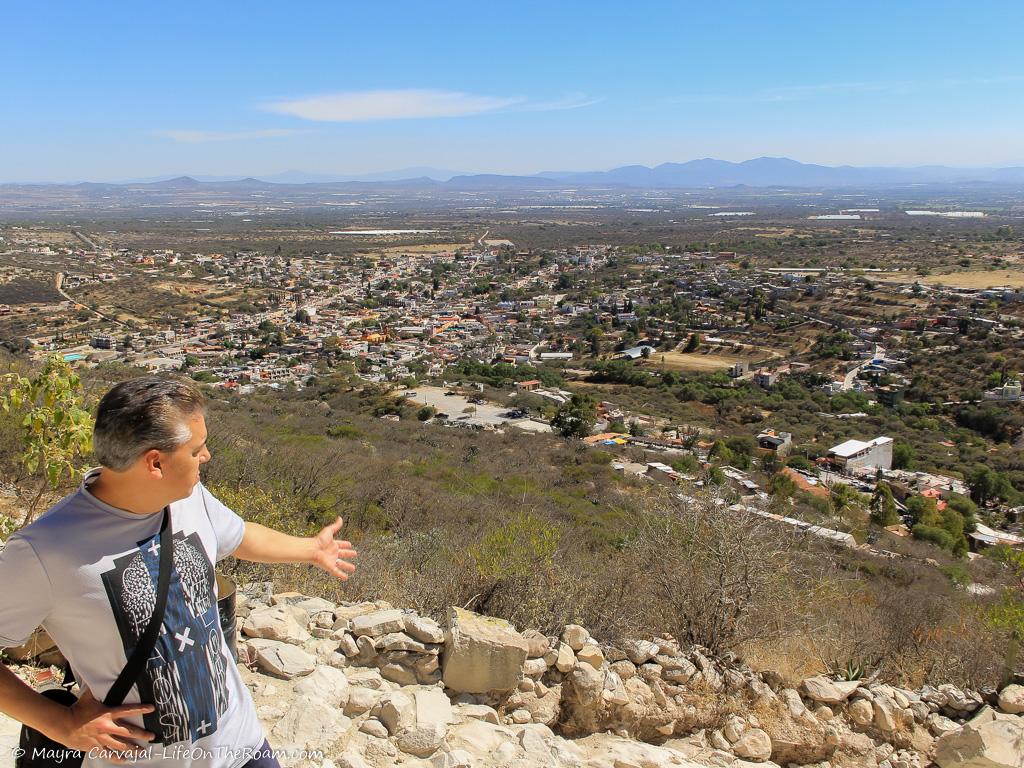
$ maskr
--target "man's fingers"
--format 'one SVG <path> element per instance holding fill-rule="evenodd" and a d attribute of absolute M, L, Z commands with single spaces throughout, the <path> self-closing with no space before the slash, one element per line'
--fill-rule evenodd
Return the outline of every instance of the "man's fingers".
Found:
<path fill-rule="evenodd" d="M 155 734 L 130 724 L 117 722 L 116 721 L 117 729 L 109 731 L 113 735 L 144 741 L 151 741 L 155 738 Z"/>
<path fill-rule="evenodd" d="M 152 713 L 155 709 L 155 705 L 146 703 L 138 703 L 140 704 L 121 705 L 110 709 L 112 717 L 119 719 L 128 716 Z"/>
<path fill-rule="evenodd" d="M 343 520 L 340 516 L 335 519 L 337 520 L 326 527 L 330 532 L 331 537 L 332 539 L 343 526 Z"/>
<path fill-rule="evenodd" d="M 124 742 L 110 735 L 104 735 L 97 738 L 97 740 L 106 750 L 115 754 L 110 755 L 110 759 L 114 762 L 123 763 L 127 757 L 133 756 L 137 753 L 138 749 L 137 745 Z"/>

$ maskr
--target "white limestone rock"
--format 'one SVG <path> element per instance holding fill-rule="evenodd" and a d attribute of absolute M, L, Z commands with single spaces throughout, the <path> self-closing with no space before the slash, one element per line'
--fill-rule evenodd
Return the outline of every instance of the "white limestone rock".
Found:
<path fill-rule="evenodd" d="M 249 637 L 267 639 L 301 645 L 310 640 L 312 636 L 306 629 L 306 615 L 304 611 L 285 604 L 275 606 L 253 609 L 242 625 L 242 633 Z"/>
<path fill-rule="evenodd" d="M 317 666 L 313 672 L 297 681 L 293 686 L 293 690 L 299 694 L 320 700 L 331 706 L 338 707 L 343 707 L 347 701 L 349 694 L 349 683 L 348 679 L 343 671 L 330 666 Z"/>
<path fill-rule="evenodd" d="M 528 643 L 508 622 L 490 617 L 484 617 L 454 606 L 449 610 L 444 649 L 442 655 L 442 674 L 445 685 L 453 691 L 472 693 L 513 690 L 522 677 L 524 663 L 527 657 Z"/>
<path fill-rule="evenodd" d="M 383 636 L 391 633 L 402 632 L 405 627 L 404 613 L 397 609 L 389 609 L 355 616 L 351 621 L 351 628 L 352 634 L 358 637 L 366 636 L 374 638 Z"/>
<path fill-rule="evenodd" d="M 285 679 L 291 679 L 312 673 L 317 666 L 315 657 L 294 645 L 284 642 L 272 640 L 262 640 L 257 647 L 256 658 L 257 668 L 268 674 Z"/>

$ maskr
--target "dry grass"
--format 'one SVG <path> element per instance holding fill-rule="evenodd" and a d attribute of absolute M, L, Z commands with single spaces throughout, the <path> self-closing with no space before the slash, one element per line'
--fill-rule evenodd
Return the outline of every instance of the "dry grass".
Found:
<path fill-rule="evenodd" d="M 674 350 L 669 352 L 653 354 L 647 363 L 649 367 L 676 371 L 708 373 L 728 370 L 737 362 L 746 362 L 750 364 L 768 357 L 779 357 L 776 351 L 765 348 L 750 348 L 740 352 L 708 351 L 699 350 L 691 353 L 684 353 Z"/>
<path fill-rule="evenodd" d="M 780 675 L 791 687 L 797 685 L 801 680 L 826 671 L 813 644 L 805 637 L 793 635 L 780 640 L 748 642 L 740 648 L 740 653 L 746 663 L 756 670 L 771 670 Z"/>
<path fill-rule="evenodd" d="M 910 272 L 900 273 L 878 273 L 874 278 L 880 281 L 909 284 L 917 282 L 928 285 L 941 285 L 958 288 L 981 289 L 1002 286 L 1007 286 L 1017 288 L 1024 287 L 1024 270 L 997 270 L 993 271 L 979 270 L 977 271 L 964 271 L 945 274 L 935 274 L 922 277 Z"/>
<path fill-rule="evenodd" d="M 439 253 L 450 252 L 459 249 L 470 250 L 474 247 L 474 243 L 431 243 L 429 244 L 424 244 L 404 246 L 392 246 L 376 249 L 377 253 L 394 254 L 419 255 L 430 255 Z"/>

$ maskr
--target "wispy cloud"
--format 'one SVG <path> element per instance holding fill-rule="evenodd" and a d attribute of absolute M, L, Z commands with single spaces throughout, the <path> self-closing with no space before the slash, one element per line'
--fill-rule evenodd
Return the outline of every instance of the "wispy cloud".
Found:
<path fill-rule="evenodd" d="M 1024 82 L 1024 75 L 998 76 L 920 80 L 843 82 L 772 87 L 743 92 L 723 93 L 695 93 L 669 97 L 666 101 L 674 103 L 690 102 L 735 103 L 739 104 L 801 101 L 830 96 L 860 93 L 908 94 L 939 89 L 947 89 Z"/>
<path fill-rule="evenodd" d="M 592 105 L 604 101 L 603 97 L 594 97 L 581 93 L 571 93 L 559 99 L 547 101 L 525 102 L 516 111 L 557 111 L 575 109 Z"/>
<path fill-rule="evenodd" d="M 555 101 L 534 101 L 522 96 L 501 97 L 431 89 L 395 89 L 391 90 L 355 91 L 327 94 L 263 104 L 263 109 L 315 121 L 340 122 L 358 122 L 426 118 L 461 117 L 504 111 L 549 111 L 571 109 L 589 105 L 598 101 L 581 94 L 574 94 Z"/>
<path fill-rule="evenodd" d="M 266 129 L 261 130 L 230 132 L 225 132 L 198 130 L 177 130 L 157 131 L 155 135 L 181 143 L 198 143 L 245 140 L 289 136 L 306 132 L 299 129 Z"/>

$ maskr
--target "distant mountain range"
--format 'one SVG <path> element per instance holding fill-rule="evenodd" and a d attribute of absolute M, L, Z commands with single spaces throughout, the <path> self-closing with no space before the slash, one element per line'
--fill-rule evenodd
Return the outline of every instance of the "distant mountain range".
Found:
<path fill-rule="evenodd" d="M 681 163 L 665 163 L 652 168 L 640 165 L 626 166 L 603 172 L 543 172 L 539 177 L 576 184 L 617 184 L 634 187 L 716 187 L 740 185 L 758 187 L 829 187 L 981 182 L 1024 183 L 1024 167 L 996 168 L 956 168 L 941 166 L 929 166 L 902 168 L 880 167 L 827 166 L 803 163 L 787 158 L 761 157 L 737 163 L 707 158 Z"/>
<path fill-rule="evenodd" d="M 828 166 L 803 163 L 787 158 L 761 157 L 737 163 L 707 158 L 681 163 L 665 163 L 652 168 L 640 165 L 625 166 L 606 171 L 548 171 L 533 175 L 470 174 L 428 167 L 414 167 L 379 173 L 348 175 L 289 171 L 261 177 L 197 176 L 160 177 L 128 181 L 121 184 L 172 184 L 180 188 L 192 185 L 301 185 L 355 183 L 418 188 L 437 186 L 458 189 L 541 189 L 567 186 L 653 188 L 763 187 L 815 188 L 884 187 L 913 185 L 986 183 L 1015 185 L 1024 183 L 1024 166 L 996 168 L 961 168 L 941 166 L 885 167 Z"/>
<path fill-rule="evenodd" d="M 389 171 L 361 174 L 347 174 L 311 173 L 298 170 L 291 170 L 279 173 L 254 177 L 261 181 L 282 184 L 342 183 L 355 181 L 368 182 L 386 182 L 425 178 L 437 181 L 447 181 L 456 176 L 471 175 L 462 171 L 454 171 L 429 167 L 411 167 Z M 160 176 L 127 180 L 116 183 L 127 184 L 153 183 L 185 178 L 189 178 L 201 182 L 227 182 L 244 180 L 242 176 L 212 176 L 200 174 L 171 174 Z"/>

